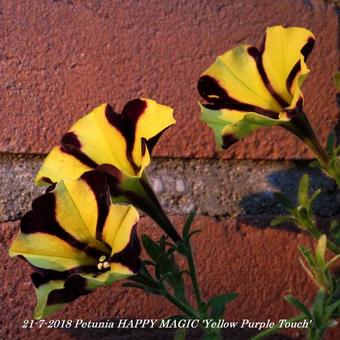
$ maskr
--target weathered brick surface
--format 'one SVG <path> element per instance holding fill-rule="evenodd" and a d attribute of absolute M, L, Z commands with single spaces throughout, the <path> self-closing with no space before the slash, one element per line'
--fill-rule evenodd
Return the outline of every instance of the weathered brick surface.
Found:
<path fill-rule="evenodd" d="M 295 163 L 286 161 L 282 162 L 218 160 L 213 159 L 199 160 L 195 159 L 189 160 L 155 158 L 147 169 L 149 179 L 165 210 L 172 214 L 187 214 L 194 209 L 198 214 L 224 218 L 229 216 L 248 215 L 271 215 L 287 213 L 274 197 L 272 192 L 281 191 L 295 203 L 298 183 L 303 173 L 308 173 L 311 178 L 311 192 L 321 187 L 322 193 L 316 201 L 314 207 L 315 213 L 322 217 L 328 217 L 340 214 L 340 194 L 336 188 L 335 182 L 321 175 L 319 170 L 311 169 L 306 162 Z M 41 194 L 46 188 L 34 187 L 34 177 L 42 161 L 42 156 L 8 155 L 0 155 L 0 222 L 17 219 L 30 209 L 32 199 Z M 15 180 L 15 190 L 12 189 Z"/>
<path fill-rule="evenodd" d="M 236 290 L 240 293 L 238 299 L 229 305 L 225 316 L 226 320 L 240 320 L 245 317 L 254 320 L 275 320 L 295 315 L 296 311 L 282 299 L 290 292 L 309 304 L 315 292 L 315 287 L 307 278 L 297 260 L 297 244 L 303 244 L 310 247 L 311 241 L 308 236 L 289 230 L 280 230 L 256 227 L 270 223 L 266 219 L 232 220 L 217 222 L 207 217 L 199 217 L 193 226 L 203 231 L 194 237 L 194 247 L 197 260 L 199 280 L 201 284 L 203 296 L 207 298 L 212 295 Z M 29 278 L 30 267 L 20 259 L 8 259 L 7 249 L 17 227 L 17 222 L 1 224 L 0 250 L 2 262 L 0 268 L 2 280 L 0 294 L 2 313 L 0 313 L 0 338 L 5 339 L 27 339 L 32 338 L 43 339 L 47 336 L 59 339 L 77 338 L 88 339 L 108 336 L 111 333 L 82 329 L 59 330 L 41 329 L 21 329 L 23 320 L 32 318 L 35 298 Z M 49 319 L 63 319 L 106 320 L 112 318 L 163 318 L 177 312 L 172 306 L 158 297 L 143 294 L 137 291 L 124 288 L 118 283 L 109 288 L 101 288 L 87 296 L 81 298 L 69 305 L 61 312 L 54 315 Z M 144 217 L 139 225 L 139 232 L 155 236 L 161 234 L 149 219 Z M 112 338 L 127 339 L 135 338 L 139 331 L 135 331 L 132 338 L 126 333 L 115 330 Z M 173 221 L 179 226 L 184 222 L 182 218 L 173 216 Z M 340 336 L 339 330 L 332 332 L 328 338 L 330 340 Z M 226 339 L 239 339 L 235 334 L 235 337 L 226 335 Z M 299 334 L 294 331 L 289 334 L 295 337 Z M 249 338 L 241 335 L 240 339 Z"/>
<path fill-rule="evenodd" d="M 275 24 L 304 26 L 310 28 L 317 37 L 316 47 L 310 59 L 311 75 L 304 87 L 307 111 L 316 129 L 321 135 L 323 140 L 336 121 L 335 91 L 331 82 L 331 76 L 338 66 L 337 37 L 337 16 L 331 5 L 326 7 L 322 1 L 287 0 L 283 1 L 259 0 L 225 1 L 150 1 L 117 0 L 108 2 L 91 0 L 83 1 L 42 1 L 15 0 L 1 2 L 0 19 L 1 23 L 0 38 L 2 43 L 0 52 L 1 84 L 0 151 L 15 152 L 47 152 L 76 119 L 98 104 L 108 101 L 119 111 L 126 101 L 138 96 L 150 97 L 174 107 L 178 124 L 169 131 L 156 152 L 160 156 L 209 157 L 216 155 L 211 132 L 199 122 L 198 115 L 196 83 L 201 72 L 211 64 L 216 56 L 237 44 L 244 43 L 260 44 L 266 27 Z M 282 130 L 276 129 L 259 131 L 224 153 L 222 157 L 253 158 L 303 158 L 309 155 L 302 144 Z"/>

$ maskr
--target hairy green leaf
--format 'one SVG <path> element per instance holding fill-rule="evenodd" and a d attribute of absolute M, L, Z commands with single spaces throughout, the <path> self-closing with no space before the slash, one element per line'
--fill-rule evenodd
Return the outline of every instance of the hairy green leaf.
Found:
<path fill-rule="evenodd" d="M 308 309 L 303 303 L 293 296 L 291 295 L 287 295 L 284 299 L 291 304 L 301 311 L 307 318 L 311 320 L 313 319 L 312 315 Z"/>
<path fill-rule="evenodd" d="M 298 194 L 298 201 L 300 206 L 307 207 L 308 205 L 308 195 L 310 180 L 309 176 L 306 174 L 304 174 L 301 179 L 299 183 Z"/>
<path fill-rule="evenodd" d="M 207 306 L 208 308 L 211 307 L 211 317 L 216 320 L 222 317 L 224 313 L 226 304 L 231 301 L 235 299 L 238 295 L 239 294 L 235 292 L 231 292 L 231 293 L 223 295 L 216 296 L 212 298 L 208 301 Z"/>

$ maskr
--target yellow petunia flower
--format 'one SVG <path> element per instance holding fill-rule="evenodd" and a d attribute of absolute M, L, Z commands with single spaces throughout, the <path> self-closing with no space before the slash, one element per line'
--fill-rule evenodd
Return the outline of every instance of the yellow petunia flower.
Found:
<path fill-rule="evenodd" d="M 116 281 L 125 278 L 138 272 L 140 265 L 139 255 L 141 250 L 135 227 L 139 217 L 137 210 L 131 205 L 119 205 L 111 203 L 109 189 L 105 175 L 96 171 L 91 171 L 83 174 L 79 180 L 69 179 L 59 182 L 53 189 L 33 201 L 32 208 L 21 220 L 20 233 L 11 246 L 9 252 L 11 256 L 20 256 L 24 258 L 31 264 L 35 271 L 32 275 L 32 279 L 37 295 L 37 304 L 34 316 L 39 319 L 57 311 L 65 305 L 81 296 L 89 293 L 98 287 L 111 284 Z"/>
<path fill-rule="evenodd" d="M 265 40 L 260 49 L 250 45 L 241 45 L 217 57 L 215 63 L 208 68 L 201 76 L 198 83 L 198 89 L 201 96 L 205 99 L 206 103 L 200 104 L 202 114 L 201 119 L 213 129 L 217 143 L 224 148 L 228 148 L 232 144 L 262 126 L 281 124 L 291 131 L 295 129 L 290 122 L 303 114 L 303 96 L 300 88 L 306 76 L 309 72 L 306 63 L 307 58 L 314 46 L 314 35 L 308 29 L 297 27 L 285 28 L 281 26 L 275 26 L 267 29 Z M 297 129 L 310 129 L 299 121 Z M 304 132 L 292 131 L 301 138 Z"/>
<path fill-rule="evenodd" d="M 36 177 L 36 185 L 44 185 L 57 182 L 66 178 L 77 179 L 85 172 L 96 168 L 101 165 L 106 164 L 114 166 L 124 178 L 135 177 L 141 177 L 144 170 L 150 163 L 150 154 L 159 137 L 167 128 L 175 123 L 173 116 L 173 109 L 149 99 L 135 99 L 126 104 L 121 114 L 116 113 L 109 104 L 101 105 L 77 121 L 63 137 L 61 141 L 61 145 L 56 147 L 49 153 Z"/>

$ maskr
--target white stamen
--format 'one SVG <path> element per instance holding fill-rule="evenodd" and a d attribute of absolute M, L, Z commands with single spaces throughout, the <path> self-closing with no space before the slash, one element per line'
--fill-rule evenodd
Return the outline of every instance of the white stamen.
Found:
<path fill-rule="evenodd" d="M 103 268 L 107 269 L 108 268 L 110 267 L 110 263 L 108 262 L 104 262 L 103 264 Z"/>

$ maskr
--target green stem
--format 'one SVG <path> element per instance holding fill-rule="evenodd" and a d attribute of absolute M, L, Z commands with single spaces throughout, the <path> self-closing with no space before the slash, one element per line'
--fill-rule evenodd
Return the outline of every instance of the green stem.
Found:
<path fill-rule="evenodd" d="M 138 208 L 143 211 L 153 219 L 163 230 L 175 243 L 182 242 L 182 238 L 181 237 L 166 215 L 157 197 L 149 183 L 149 182 L 145 173 L 143 173 L 142 177 L 132 178 L 121 183 L 119 189 L 122 196 L 118 196 L 119 198 L 117 202 L 121 202 L 125 199 L 127 203 L 131 203 Z"/>
<path fill-rule="evenodd" d="M 251 339 L 252 340 L 257 340 L 262 339 L 276 332 L 281 329 L 278 323 L 275 326 L 264 331 L 263 331 Z M 306 317 L 303 315 L 299 315 L 287 320 L 287 322 L 292 322 L 304 320 Z"/>
<path fill-rule="evenodd" d="M 308 340 L 322 340 L 324 336 L 325 330 L 326 329 L 319 330 L 321 329 L 309 329 L 308 332 L 308 336 L 307 334 Z"/>
<path fill-rule="evenodd" d="M 200 320 L 200 325 L 203 331 L 208 335 L 213 335 L 215 340 L 216 339 L 221 339 L 220 333 L 220 329 L 213 329 L 205 328 L 202 321 L 206 318 L 205 314 L 202 318 L 202 315 L 197 313 L 196 312 L 192 307 L 187 304 L 184 304 L 175 297 L 169 293 L 169 292 L 164 289 L 162 291 L 164 297 L 170 301 L 173 304 L 180 310 L 186 314 L 188 316 L 192 318 Z"/>
<path fill-rule="evenodd" d="M 167 290 L 163 289 L 162 292 L 164 297 L 166 298 L 180 310 L 186 314 L 188 316 L 197 319 L 201 319 L 200 315 L 196 314 L 194 310 L 188 305 L 183 303 L 175 298 L 174 296 L 170 294 Z"/>
<path fill-rule="evenodd" d="M 195 265 L 194 260 L 192 255 L 192 251 L 190 243 L 189 242 L 191 241 L 188 241 L 188 250 L 186 255 L 188 263 L 189 269 L 192 285 L 194 292 L 198 309 L 201 309 L 202 303 L 201 292 L 198 283 L 197 278 Z"/>
<path fill-rule="evenodd" d="M 321 145 L 315 134 L 313 129 L 303 111 L 295 116 L 289 121 L 281 125 L 294 134 L 305 143 L 306 143 L 315 154 L 324 168 L 327 170 L 330 157 Z"/>
<path fill-rule="evenodd" d="M 188 241 L 188 250 L 187 254 L 186 254 L 192 283 L 197 305 L 198 308 L 201 309 L 202 303 L 201 295 L 200 290 L 197 279 L 195 266 L 193 258 L 192 250 L 191 248 L 190 241 Z"/>
<path fill-rule="evenodd" d="M 157 221 L 162 228 L 162 229 L 166 231 L 171 238 L 177 243 L 182 241 L 182 239 L 179 235 L 174 227 L 168 218 L 163 209 L 151 187 L 148 182 L 146 175 L 143 175 L 143 179 L 141 180 L 141 184 L 147 192 L 153 203 L 152 207 L 153 209 L 153 215 L 157 217 Z M 202 302 L 200 290 L 197 279 L 195 265 L 193 258 L 192 250 L 191 245 L 189 240 L 186 244 L 187 248 L 184 254 L 186 256 L 189 268 L 190 275 L 195 296 L 198 308 L 201 309 Z"/>

